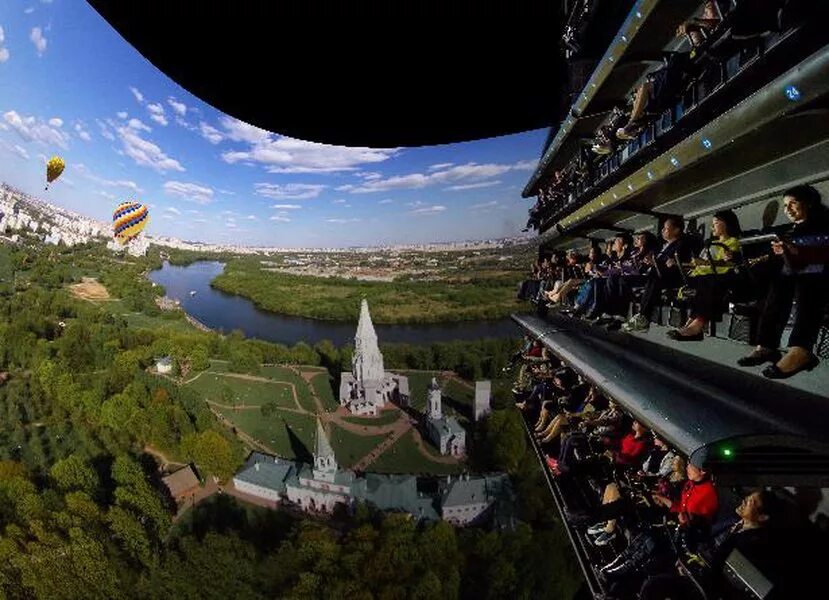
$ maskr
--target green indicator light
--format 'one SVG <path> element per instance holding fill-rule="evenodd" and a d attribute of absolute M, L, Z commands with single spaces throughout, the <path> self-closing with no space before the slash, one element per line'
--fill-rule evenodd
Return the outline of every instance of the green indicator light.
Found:
<path fill-rule="evenodd" d="M 729 448 L 724 448 L 722 451 L 723 455 L 726 457 L 730 457 L 733 455 L 733 451 Z"/>

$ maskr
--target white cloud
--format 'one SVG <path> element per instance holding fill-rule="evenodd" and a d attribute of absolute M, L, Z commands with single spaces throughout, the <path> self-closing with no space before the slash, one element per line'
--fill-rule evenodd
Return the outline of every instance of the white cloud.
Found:
<path fill-rule="evenodd" d="M 361 221 L 362 219 L 354 217 L 355 218 L 331 218 L 325 219 L 326 222 L 331 223 L 341 224 L 357 222 Z"/>
<path fill-rule="evenodd" d="M 143 130 L 148 132 L 152 129 L 137 118 L 133 118 L 128 121 L 128 127 L 129 127 L 137 131 L 139 130 Z"/>
<path fill-rule="evenodd" d="M 62 127 L 63 123 L 63 120 L 57 117 L 52 117 L 48 122 L 50 126 L 58 128 Z"/>
<path fill-rule="evenodd" d="M 36 49 L 38 56 L 42 56 L 46 49 L 47 45 L 47 41 L 43 34 L 43 30 L 39 27 L 33 27 L 30 33 L 30 39 L 34 45 Z"/>
<path fill-rule="evenodd" d="M 111 200 L 113 200 L 117 199 L 117 196 L 109 192 L 101 190 L 99 190 L 95 192 L 96 194 Z"/>
<path fill-rule="evenodd" d="M 344 199 L 337 199 L 332 201 L 332 204 L 346 204 L 346 200 Z"/>
<path fill-rule="evenodd" d="M 164 109 L 162 105 L 158 103 L 148 104 L 147 108 L 150 113 L 150 118 L 157 123 L 163 126 L 167 126 L 168 124 Z"/>
<path fill-rule="evenodd" d="M 84 130 L 84 126 L 81 122 L 77 122 L 74 124 L 74 128 L 79 138 L 85 141 L 89 142 L 92 140 L 91 136 L 88 131 Z"/>
<path fill-rule="evenodd" d="M 371 193 L 399 189 L 418 189 L 434 185 L 459 184 L 469 184 L 493 178 L 513 170 L 526 170 L 529 161 L 521 161 L 514 164 L 479 164 L 472 162 L 462 165 L 457 165 L 431 172 L 427 174 L 417 173 L 395 176 L 389 178 L 369 181 L 365 181 L 359 185 L 349 188 L 350 193 Z"/>
<path fill-rule="evenodd" d="M 128 117 L 128 113 L 125 111 L 120 111 L 116 113 L 116 114 L 119 119 L 125 119 Z"/>
<path fill-rule="evenodd" d="M 115 140 L 115 136 L 113 134 L 109 129 L 106 124 L 99 119 L 96 119 L 96 123 L 98 124 L 100 131 L 101 136 L 108 140 L 113 141 Z"/>
<path fill-rule="evenodd" d="M 144 102 L 144 97 L 142 93 L 136 88 L 132 86 L 130 86 L 130 90 L 134 96 L 137 102 L 142 103 Z"/>
<path fill-rule="evenodd" d="M 235 196 L 236 194 L 236 192 L 228 190 L 220 189 L 217 190 L 217 191 L 222 194 L 226 195 Z"/>
<path fill-rule="evenodd" d="M 4 43 L 5 39 L 5 34 L 4 30 L 2 26 L 0 26 L 0 44 Z"/>
<path fill-rule="evenodd" d="M 296 204 L 275 204 L 270 207 L 274 209 L 285 210 L 297 210 L 302 208 L 302 205 Z"/>
<path fill-rule="evenodd" d="M 0 47 L 0 64 L 4 63 L 9 60 L 10 54 L 8 49 L 4 47 Z"/>
<path fill-rule="evenodd" d="M 326 186 L 317 184 L 283 184 L 258 183 L 254 185 L 256 193 L 262 196 L 277 200 L 299 200 L 316 198 Z"/>
<path fill-rule="evenodd" d="M 470 210 L 475 210 L 493 208 L 499 205 L 498 201 L 494 200 L 492 201 L 484 202 L 471 205 L 469 207 Z"/>
<path fill-rule="evenodd" d="M 140 133 L 131 127 L 119 126 L 116 131 L 124 149 L 124 153 L 140 165 L 149 167 L 159 172 L 174 171 L 185 171 L 184 167 L 176 160 L 166 155 L 159 146 L 141 137 Z"/>
<path fill-rule="evenodd" d="M 112 180 L 106 179 L 94 174 L 82 163 L 79 163 L 74 166 L 74 170 L 82 174 L 83 176 L 97 184 L 109 187 L 119 187 L 131 190 L 133 193 L 138 194 L 144 192 L 134 181 L 128 180 Z"/>
<path fill-rule="evenodd" d="M 24 148 L 16 144 L 11 147 L 11 150 L 21 158 L 28 161 L 30 157 L 28 153 Z"/>
<path fill-rule="evenodd" d="M 259 220 L 257 219 L 259 218 L 254 215 L 249 215 L 245 218 L 249 220 Z"/>
<path fill-rule="evenodd" d="M 388 204 L 392 204 L 394 201 L 391 199 L 384 199 L 378 202 L 380 203 L 377 203 L 383 205 Z"/>
<path fill-rule="evenodd" d="M 184 103 L 177 101 L 174 97 L 170 96 L 167 101 L 170 106 L 173 110 L 178 116 L 184 116 L 187 111 L 187 107 Z"/>
<path fill-rule="evenodd" d="M 276 216 L 272 216 L 268 219 L 271 221 L 282 222 L 291 222 L 291 219 L 287 217 L 279 215 L 274 215 Z"/>
<path fill-rule="evenodd" d="M 214 191 L 208 187 L 193 183 L 187 183 L 175 181 L 167 181 L 163 186 L 164 191 L 169 195 L 180 197 L 186 200 L 202 204 L 208 204 L 213 201 Z"/>
<path fill-rule="evenodd" d="M 224 137 L 221 132 L 217 129 L 202 121 L 200 123 L 199 130 L 202 136 L 206 139 L 212 144 L 217 144 L 222 141 Z"/>
<path fill-rule="evenodd" d="M 181 212 L 178 208 L 174 207 L 167 207 L 166 206 L 165 211 L 172 213 L 176 215 L 181 215 Z"/>
<path fill-rule="evenodd" d="M 69 135 L 51 126 L 46 122 L 33 116 L 23 116 L 12 110 L 5 113 L 3 116 L 6 123 L 13 128 L 22 139 L 27 142 L 35 141 L 47 146 L 57 146 L 66 150 Z"/>
<path fill-rule="evenodd" d="M 445 189 L 451 191 L 455 191 L 471 189 L 475 189 L 489 187 L 497 185 L 501 183 L 500 180 L 496 180 L 492 181 L 487 181 L 475 183 L 466 184 L 451 186 Z"/>
<path fill-rule="evenodd" d="M 299 140 L 283 136 L 279 136 L 229 117 L 223 117 L 220 121 L 228 140 L 247 143 L 247 149 L 223 152 L 222 159 L 226 162 L 232 164 L 239 162 L 258 163 L 266 167 L 269 173 L 328 173 L 357 170 L 360 165 L 385 161 L 398 153 L 398 149 L 374 149 L 363 147 L 352 147 L 334 146 Z"/>
<path fill-rule="evenodd" d="M 428 167 L 429 172 L 430 171 L 443 170 L 449 167 L 453 166 L 454 163 L 448 162 L 450 163 L 441 163 L 432 165 Z"/>
<path fill-rule="evenodd" d="M 413 209 L 415 210 L 410 211 L 410 214 L 417 215 L 432 215 L 441 213 L 445 211 L 447 207 L 440 205 L 433 205 L 429 206 Z"/>
<path fill-rule="evenodd" d="M 26 15 L 32 14 L 35 10 L 35 8 L 33 7 L 29 7 L 24 10 L 24 14 L 28 14 Z"/>

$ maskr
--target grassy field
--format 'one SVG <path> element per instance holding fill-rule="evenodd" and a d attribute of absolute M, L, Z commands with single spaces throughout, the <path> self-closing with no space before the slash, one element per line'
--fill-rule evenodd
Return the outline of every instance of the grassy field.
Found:
<path fill-rule="evenodd" d="M 227 387 L 232 391 L 233 397 L 239 406 L 260 406 L 273 400 L 279 407 L 297 409 L 293 389 L 289 384 L 281 382 L 268 382 L 254 381 L 238 378 L 233 376 L 206 372 L 193 381 L 186 385 L 197 392 L 206 400 L 225 405 L 232 404 L 225 398 L 224 391 Z"/>
<path fill-rule="evenodd" d="M 329 432 L 329 437 L 339 465 L 344 468 L 349 468 L 383 441 L 386 436 L 359 436 L 336 426 L 332 426 Z"/>
<path fill-rule="evenodd" d="M 316 427 L 316 420 L 314 416 L 283 411 L 264 417 L 259 410 L 246 410 L 220 409 L 221 414 L 244 432 L 273 449 L 276 454 L 285 458 L 310 460 L 314 449 L 314 442 Z"/>
<path fill-rule="evenodd" d="M 300 404 L 306 411 L 314 413 L 319 412 L 317 406 L 313 399 L 307 383 L 303 378 L 290 369 L 285 367 L 271 366 L 261 367 L 260 376 L 278 381 L 292 383 L 297 391 L 297 397 Z"/>
<path fill-rule="evenodd" d="M 464 465 L 434 463 L 422 455 L 413 439 L 414 434 L 410 431 L 401 438 L 389 449 L 368 467 L 368 471 L 379 473 L 403 473 L 437 475 L 457 474 L 464 469 Z"/>
<path fill-rule="evenodd" d="M 359 425 L 379 427 L 393 423 L 400 418 L 401 412 L 399 409 L 387 409 L 382 411 L 378 417 L 360 417 L 356 416 L 344 417 L 345 421 Z"/>
<path fill-rule="evenodd" d="M 330 412 L 335 410 L 339 407 L 339 403 L 335 398 L 327 372 L 314 376 L 310 382 L 323 404 L 324 408 Z"/>

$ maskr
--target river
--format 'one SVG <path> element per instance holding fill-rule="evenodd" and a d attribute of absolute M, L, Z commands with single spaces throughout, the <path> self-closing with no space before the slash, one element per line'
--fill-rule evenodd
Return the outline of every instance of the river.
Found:
<path fill-rule="evenodd" d="M 353 342 L 359 306 L 355 306 L 355 322 L 325 321 L 278 314 L 259 309 L 250 300 L 214 289 L 210 285 L 210 281 L 223 271 L 223 263 L 201 261 L 185 266 L 173 266 L 165 262 L 162 268 L 149 273 L 150 280 L 164 286 L 169 297 L 180 300 L 182 309 L 210 328 L 227 333 L 235 329 L 241 330 L 246 336 L 289 345 L 302 341 L 312 345 L 324 339 L 331 340 L 336 346 Z M 516 337 L 520 335 L 519 328 L 508 318 L 491 321 L 468 321 L 449 323 L 406 325 L 374 325 L 380 342 L 428 343 L 455 340 L 469 340 L 497 337 Z"/>

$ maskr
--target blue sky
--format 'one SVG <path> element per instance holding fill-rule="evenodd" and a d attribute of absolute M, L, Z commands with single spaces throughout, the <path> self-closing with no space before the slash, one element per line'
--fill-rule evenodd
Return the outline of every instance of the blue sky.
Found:
<path fill-rule="evenodd" d="M 107 222 L 116 203 L 131 198 L 147 204 L 151 211 L 150 234 L 219 243 L 283 246 L 335 246 L 463 240 L 517 234 L 525 222 L 528 203 L 519 193 L 534 169 L 546 132 L 541 130 L 475 142 L 420 148 L 379 149 L 334 147 L 288 138 L 247 125 L 203 103 L 160 73 L 81 0 L 4 0 L 0 10 L 0 179 L 42 198 Z M 63 156 L 68 167 L 60 180 L 44 193 L 45 159 L 54 154 Z"/>

